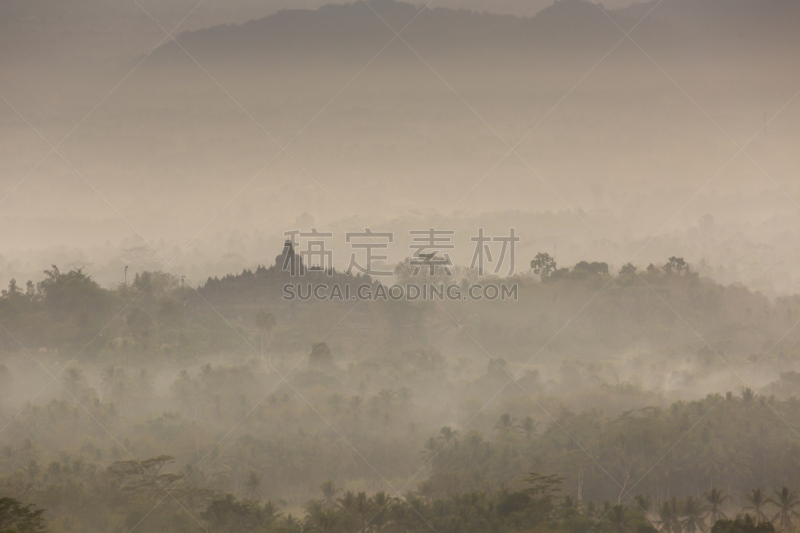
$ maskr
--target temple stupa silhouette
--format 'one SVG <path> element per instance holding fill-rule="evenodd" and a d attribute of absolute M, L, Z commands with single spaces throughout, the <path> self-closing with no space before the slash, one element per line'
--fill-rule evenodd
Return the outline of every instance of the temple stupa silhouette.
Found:
<path fill-rule="evenodd" d="M 301 275 L 306 271 L 301 258 L 295 251 L 291 240 L 287 239 L 284 244 L 284 247 L 281 253 L 276 257 L 275 262 L 277 269 L 288 272 L 292 275 Z"/>

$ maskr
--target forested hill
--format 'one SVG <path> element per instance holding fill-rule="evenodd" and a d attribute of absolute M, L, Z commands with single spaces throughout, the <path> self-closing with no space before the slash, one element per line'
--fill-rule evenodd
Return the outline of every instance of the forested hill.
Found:
<path fill-rule="evenodd" d="M 676 259 L 636 271 L 631 265 L 614 274 L 591 268 L 591 263 L 582 262 L 572 268 L 562 268 L 540 279 L 531 273 L 500 282 L 518 284 L 517 301 L 315 301 L 284 301 L 282 287 L 293 279 L 275 265 L 207 281 L 195 290 L 166 273 L 150 272 L 136 273 L 132 283 L 112 289 L 101 288 L 83 269 L 63 273 L 54 267 L 42 283 L 21 285 L 14 280 L 0 297 L 0 321 L 7 332 L 2 333 L 3 350 L 20 351 L 18 341 L 32 350 L 55 351 L 66 354 L 82 350 L 112 358 L 129 352 L 190 354 L 217 353 L 222 349 L 245 353 L 260 334 L 254 320 L 259 309 L 274 313 L 277 322 L 270 340 L 276 350 L 287 353 L 306 350 L 348 313 L 347 328 L 367 328 L 356 337 L 347 329 L 330 332 L 334 339 L 342 339 L 344 352 L 384 350 L 389 342 L 393 349 L 411 349 L 426 345 L 432 330 L 443 334 L 432 342 L 446 354 L 463 330 L 479 342 L 495 346 L 505 360 L 521 361 L 544 345 L 546 353 L 595 359 L 634 350 L 678 357 L 705 368 L 725 361 L 741 364 L 764 357 L 771 361 L 794 361 L 800 353 L 795 323 L 800 319 L 800 294 L 771 300 L 742 286 L 723 286 L 710 279 L 701 279 L 689 266 Z M 312 272 L 302 282 L 363 284 L 376 282 L 341 273 Z"/>

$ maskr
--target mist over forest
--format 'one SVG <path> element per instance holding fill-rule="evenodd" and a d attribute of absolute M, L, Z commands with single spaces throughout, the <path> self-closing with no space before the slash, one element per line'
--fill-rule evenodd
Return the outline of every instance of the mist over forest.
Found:
<path fill-rule="evenodd" d="M 131 0 L 0 0 L 0 311 L 0 533 L 266 532 L 281 533 L 795 533 L 800 529 L 800 186 L 799 180 L 800 4 L 795 0 L 544 0 L 366 0 Z"/>

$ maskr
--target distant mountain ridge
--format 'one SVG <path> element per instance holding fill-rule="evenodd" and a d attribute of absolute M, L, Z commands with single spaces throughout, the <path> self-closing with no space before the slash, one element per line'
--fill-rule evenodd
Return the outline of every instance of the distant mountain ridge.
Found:
<path fill-rule="evenodd" d="M 559 0 L 530 18 L 433 7 L 425 8 L 395 0 L 370 0 L 369 6 L 362 2 L 326 5 L 316 10 L 287 10 L 239 25 L 223 25 L 181 34 L 177 40 L 199 60 L 283 62 L 312 59 L 325 61 L 346 60 L 377 52 L 390 41 L 394 34 L 387 24 L 397 32 L 409 24 L 401 36 L 417 50 L 438 58 L 501 54 L 507 60 L 557 57 L 564 53 L 596 53 L 610 48 L 624 36 L 624 32 L 637 26 L 631 36 L 650 50 L 717 56 L 724 53 L 797 53 L 800 42 L 800 3 L 792 0 L 655 0 L 611 11 L 585 0 Z M 165 62 L 180 50 L 172 43 L 164 45 L 154 54 L 158 62 Z"/>

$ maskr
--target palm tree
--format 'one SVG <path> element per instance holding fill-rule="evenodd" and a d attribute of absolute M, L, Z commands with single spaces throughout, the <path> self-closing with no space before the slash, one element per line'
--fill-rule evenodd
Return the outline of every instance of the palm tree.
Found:
<path fill-rule="evenodd" d="M 424 449 L 420 451 L 420 455 L 426 464 L 432 460 L 438 453 L 439 449 L 439 443 L 435 437 L 430 437 L 425 443 L 423 448 Z"/>
<path fill-rule="evenodd" d="M 447 445 L 452 439 L 456 438 L 458 432 L 453 430 L 448 426 L 441 427 L 439 439 L 442 443 L 442 445 Z"/>
<path fill-rule="evenodd" d="M 261 526 L 263 532 L 271 530 L 273 526 L 281 517 L 282 513 L 274 503 L 268 500 L 263 506 L 263 507 L 256 505 L 253 511 L 254 516 L 258 525 Z"/>
<path fill-rule="evenodd" d="M 356 494 L 351 491 L 346 491 L 342 497 L 336 499 L 338 503 L 339 507 L 349 514 L 352 514 L 356 504 Z"/>
<path fill-rule="evenodd" d="M 607 517 L 607 520 L 611 526 L 611 531 L 614 533 L 628 533 L 630 530 L 630 516 L 624 504 L 616 504 L 611 509 Z"/>
<path fill-rule="evenodd" d="M 731 496 L 725 494 L 724 490 L 713 486 L 709 492 L 704 493 L 704 496 L 708 502 L 710 509 L 709 514 L 712 526 L 720 518 L 726 518 L 726 515 L 721 510 L 721 508 L 727 500 L 731 499 Z"/>
<path fill-rule="evenodd" d="M 301 533 L 302 529 L 300 521 L 290 513 L 285 517 L 281 520 L 280 527 L 277 529 L 282 533 Z"/>
<path fill-rule="evenodd" d="M 274 327 L 276 323 L 276 319 L 273 314 L 264 310 L 261 310 L 256 313 L 255 320 L 255 324 L 264 334 L 268 335 Z"/>
<path fill-rule="evenodd" d="M 508 413 L 504 413 L 506 414 L 501 415 L 498 421 L 494 427 L 500 434 L 505 434 L 515 432 L 518 430 L 519 426 L 515 418 L 512 418 Z"/>
<path fill-rule="evenodd" d="M 571 495 L 565 495 L 561 502 L 561 506 L 560 513 L 561 517 L 566 519 L 579 514 L 578 506 L 576 502 Z"/>
<path fill-rule="evenodd" d="M 327 508 L 335 508 L 338 504 L 336 503 L 335 496 L 341 489 L 335 487 L 335 483 L 332 481 L 327 481 L 321 484 L 319 488 L 323 495 L 323 505 Z"/>
<path fill-rule="evenodd" d="M 674 496 L 672 499 L 663 501 L 658 510 L 659 519 L 657 523 L 659 527 L 659 531 L 663 533 L 681 533 L 682 529 L 679 517 L 679 510 L 678 502 Z"/>
<path fill-rule="evenodd" d="M 245 488 L 247 492 L 249 500 L 260 500 L 260 493 L 258 489 L 261 485 L 262 477 L 255 471 L 250 471 L 244 483 Z"/>
<path fill-rule="evenodd" d="M 342 531 L 339 516 L 335 511 L 319 509 L 318 510 L 306 517 L 306 525 L 304 529 L 305 532 L 332 533 L 338 533 Z"/>
<path fill-rule="evenodd" d="M 750 505 L 743 508 L 746 509 L 753 509 L 755 516 L 755 522 L 758 526 L 762 520 L 767 521 L 769 520 L 764 512 L 764 509 L 769 502 L 769 500 L 760 488 L 753 488 L 749 494 L 745 495 L 745 499 Z"/>
<path fill-rule="evenodd" d="M 377 492 L 372 497 L 371 506 L 374 511 L 369 514 L 375 515 L 370 520 L 373 529 L 376 533 L 380 533 L 386 524 L 390 505 L 394 502 L 394 498 L 385 494 L 384 492 Z"/>
<path fill-rule="evenodd" d="M 597 518 L 601 515 L 600 511 L 596 502 L 589 500 L 585 505 L 584 512 L 586 516 L 593 519 Z"/>
<path fill-rule="evenodd" d="M 430 479 L 424 481 L 418 485 L 416 491 L 419 496 L 426 502 L 430 502 L 432 498 L 436 491 L 436 487 Z"/>
<path fill-rule="evenodd" d="M 775 491 L 774 498 L 767 499 L 769 503 L 776 505 L 779 509 L 772 521 L 777 521 L 781 530 L 787 531 L 791 528 L 793 516 L 800 516 L 800 514 L 795 509 L 800 503 L 796 492 L 784 486 L 780 491 Z"/>
<path fill-rule="evenodd" d="M 395 502 L 390 508 L 390 513 L 393 533 L 408 533 L 413 530 L 419 516 L 415 512 L 415 508 L 413 503 L 407 503 L 400 500 L 395 500 Z M 419 500 L 410 500 L 412 502 Z"/>
<path fill-rule="evenodd" d="M 689 495 L 684 502 L 681 511 L 683 517 L 682 528 L 687 533 L 697 533 L 698 530 L 704 533 L 708 530 L 704 519 L 708 512 L 708 506 L 704 504 L 699 500 Z"/>
<path fill-rule="evenodd" d="M 743 389 L 742 395 L 742 399 L 744 403 L 751 403 L 755 396 L 755 394 L 752 389 L 748 388 Z"/>
<path fill-rule="evenodd" d="M 365 527 L 370 517 L 371 509 L 371 503 L 365 492 L 359 492 L 357 495 L 355 500 L 353 510 L 358 523 L 358 531 L 362 531 Z"/>
<path fill-rule="evenodd" d="M 652 499 L 649 495 L 639 494 L 634 497 L 634 501 L 644 514 L 646 515 L 649 513 L 652 506 Z"/>

